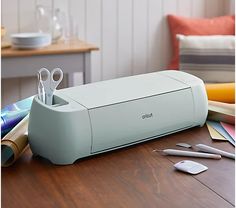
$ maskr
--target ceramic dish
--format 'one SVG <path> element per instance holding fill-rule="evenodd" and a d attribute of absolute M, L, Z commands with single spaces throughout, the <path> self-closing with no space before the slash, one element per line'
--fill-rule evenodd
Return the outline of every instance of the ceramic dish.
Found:
<path fill-rule="evenodd" d="M 11 35 L 11 40 L 13 47 L 18 48 L 34 48 L 43 47 L 51 44 L 51 35 L 46 33 L 17 33 L 19 34 L 15 34 Z"/>

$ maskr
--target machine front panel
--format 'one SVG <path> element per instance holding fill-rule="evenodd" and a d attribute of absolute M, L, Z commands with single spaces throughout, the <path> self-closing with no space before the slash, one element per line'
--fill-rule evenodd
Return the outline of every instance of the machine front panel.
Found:
<path fill-rule="evenodd" d="M 134 142 L 150 137 L 156 136 L 180 129 L 192 125 L 194 116 L 194 104 L 193 102 L 191 88 L 180 90 L 173 92 L 160 95 L 152 96 L 127 102 L 91 109 L 89 111 L 92 129 L 92 144 L 91 153 L 101 151 Z"/>

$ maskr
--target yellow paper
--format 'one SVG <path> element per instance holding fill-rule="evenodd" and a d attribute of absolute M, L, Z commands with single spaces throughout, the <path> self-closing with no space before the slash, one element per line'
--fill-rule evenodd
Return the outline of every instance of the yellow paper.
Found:
<path fill-rule="evenodd" d="M 226 139 L 220 134 L 212 127 L 207 123 L 206 124 L 208 129 L 211 137 L 213 140 L 218 140 L 227 141 L 227 139 Z"/>
<path fill-rule="evenodd" d="M 211 100 L 228 103 L 235 103 L 235 83 L 216 83 L 214 84 L 205 84 L 207 95 L 208 95 L 208 99 Z"/>

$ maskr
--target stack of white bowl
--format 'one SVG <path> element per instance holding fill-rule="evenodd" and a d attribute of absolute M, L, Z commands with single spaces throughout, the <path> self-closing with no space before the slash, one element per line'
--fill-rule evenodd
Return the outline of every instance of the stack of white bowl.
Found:
<path fill-rule="evenodd" d="M 47 46 L 51 44 L 51 35 L 47 33 L 20 33 L 16 34 L 13 34 L 11 35 L 11 39 L 12 47 L 20 49 L 36 49 L 41 48 Z"/>

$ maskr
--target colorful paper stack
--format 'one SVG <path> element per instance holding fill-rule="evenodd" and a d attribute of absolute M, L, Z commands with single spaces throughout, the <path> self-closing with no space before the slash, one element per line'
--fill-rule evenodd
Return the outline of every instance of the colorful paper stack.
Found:
<path fill-rule="evenodd" d="M 223 141 L 227 141 L 231 143 L 231 144 L 235 146 L 235 90 L 235 84 L 233 83 L 225 83 L 223 84 L 208 84 L 206 85 L 206 89 L 209 101 L 208 102 L 208 120 L 206 123 L 207 126 L 212 139 L 215 140 Z"/>
<path fill-rule="evenodd" d="M 231 124 L 223 123 L 225 122 L 220 122 L 212 121 L 208 120 L 206 123 L 210 134 L 212 139 L 215 140 L 227 141 L 231 143 L 231 144 L 235 146 L 235 126 Z"/>

